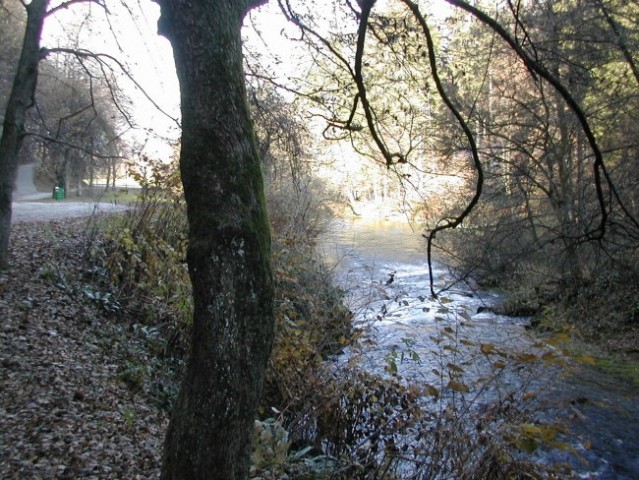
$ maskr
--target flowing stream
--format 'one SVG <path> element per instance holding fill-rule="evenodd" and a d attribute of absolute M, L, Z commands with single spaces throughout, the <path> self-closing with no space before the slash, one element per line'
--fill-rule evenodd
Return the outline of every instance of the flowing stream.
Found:
<path fill-rule="evenodd" d="M 430 298 L 424 240 L 418 231 L 414 231 L 404 222 L 357 220 L 333 221 L 319 239 L 320 251 L 329 265 L 333 264 L 338 281 L 347 291 L 349 304 L 357 323 L 370 325 L 374 342 L 366 350 L 363 362 L 365 368 L 380 373 L 392 373 L 444 389 L 442 369 L 464 365 L 463 385 L 475 385 L 490 374 L 493 363 L 487 361 L 486 352 L 519 352 L 524 360 L 530 355 L 540 358 L 547 349 L 527 328 L 528 320 L 497 315 L 489 310 L 503 299 L 496 293 L 475 291 L 465 284 L 456 285 L 442 293 L 438 301 Z M 572 452 L 553 449 L 540 449 L 533 454 L 533 460 L 550 464 L 567 463 L 583 479 L 639 479 L 639 393 L 635 387 L 623 383 L 591 367 L 554 362 L 541 366 L 504 368 L 498 380 L 474 399 L 477 405 L 486 404 L 513 391 L 525 388 L 533 390 L 544 406 L 543 420 L 559 421 L 570 427 L 565 440 L 570 444 Z M 452 279 L 444 265 L 436 264 L 434 270 L 436 290 L 448 285 Z M 450 348 L 452 341 L 458 347 Z"/>

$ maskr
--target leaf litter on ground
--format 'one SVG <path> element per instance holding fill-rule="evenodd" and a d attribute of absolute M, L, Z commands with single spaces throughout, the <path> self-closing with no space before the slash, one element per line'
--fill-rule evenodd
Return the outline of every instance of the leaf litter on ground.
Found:
<path fill-rule="evenodd" d="M 11 239 L 10 268 L 0 274 L 0 479 L 150 479 L 159 477 L 162 439 L 168 420 L 166 411 L 159 407 L 147 377 L 124 374 L 138 368 L 143 371 L 152 363 L 141 332 L 124 319 L 110 314 L 86 294 L 86 269 L 82 254 L 91 238 L 86 220 L 72 219 L 63 221 L 13 224 Z"/>

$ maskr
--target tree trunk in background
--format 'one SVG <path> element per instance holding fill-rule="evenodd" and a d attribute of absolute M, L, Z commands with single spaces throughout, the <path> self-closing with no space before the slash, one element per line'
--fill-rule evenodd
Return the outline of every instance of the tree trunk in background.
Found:
<path fill-rule="evenodd" d="M 112 169 L 111 164 L 111 160 L 107 160 L 107 174 L 106 181 L 105 192 L 108 192 L 110 187 L 111 179 L 111 175 Z"/>
<path fill-rule="evenodd" d="M 13 191 L 15 186 L 18 162 L 18 154 L 22 145 L 25 127 L 25 114 L 32 101 L 37 81 L 41 32 L 47 10 L 48 0 L 32 0 L 30 4 L 26 5 L 27 15 L 27 23 L 18 66 L 7 105 L 0 144 L 0 270 L 8 267 L 8 253 L 11 224 Z"/>
<path fill-rule="evenodd" d="M 258 3 L 245 0 L 210 0 L 194 2 L 183 0 L 159 0 L 162 11 L 159 29 L 172 42 L 181 91 L 182 129 L 180 166 L 188 212 L 189 226 L 188 265 L 193 288 L 194 306 L 192 350 L 179 396 L 174 407 L 164 446 L 162 476 L 164 480 L 235 480 L 248 478 L 253 427 L 273 335 L 273 292 L 270 262 L 270 232 L 266 214 L 260 165 L 246 99 L 241 48 L 241 25 L 246 12 Z"/>
<path fill-rule="evenodd" d="M 112 170 L 111 178 L 112 190 L 114 193 L 116 190 L 117 170 L 117 160 L 112 158 L 109 162 L 110 167 Z"/>

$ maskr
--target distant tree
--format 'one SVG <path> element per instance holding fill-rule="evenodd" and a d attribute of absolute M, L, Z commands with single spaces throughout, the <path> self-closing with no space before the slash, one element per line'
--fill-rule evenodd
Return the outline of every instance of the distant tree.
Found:
<path fill-rule="evenodd" d="M 0 270 L 8 266 L 8 253 L 11 222 L 12 197 L 16 178 L 20 152 L 27 134 L 27 111 L 35 105 L 35 96 L 39 66 L 42 59 L 53 54 L 61 53 L 74 55 L 78 60 L 91 58 L 100 62 L 105 69 L 105 58 L 112 61 L 116 59 L 84 51 L 61 48 L 51 49 L 41 49 L 40 43 L 45 19 L 59 10 L 69 8 L 76 4 L 91 3 L 105 7 L 103 0 L 66 0 L 50 7 L 50 0 L 34 0 L 28 3 L 19 2 L 23 10 L 15 14 L 15 3 L 8 0 L 0 0 L 0 8 L 12 15 L 4 16 L 2 21 L 14 21 L 6 19 L 20 19 L 20 15 L 26 14 L 23 39 L 19 51 L 17 65 L 4 110 L 3 127 L 0 139 Z M 7 7 L 11 2 L 12 10 Z M 91 108 L 96 108 L 92 103 Z"/>
<path fill-rule="evenodd" d="M 97 72 L 99 65 L 91 58 L 79 58 L 69 54 L 57 57 L 52 61 L 42 61 L 40 67 L 40 80 L 34 99 L 34 106 L 27 114 L 28 136 L 24 147 L 40 151 L 40 171 L 53 180 L 55 184 L 68 190 L 73 184 L 79 196 L 86 178 L 91 183 L 94 176 L 100 173 L 109 178 L 112 165 L 118 161 L 122 143 L 120 133 L 124 125 L 120 125 L 121 116 L 113 100 L 115 81 L 105 82 L 102 78 L 102 72 Z M 119 97 L 117 101 L 121 108 L 126 102 Z"/>
<path fill-rule="evenodd" d="M 314 174 L 316 140 L 311 135 L 305 121 L 303 108 L 299 102 L 290 102 L 279 95 L 272 84 L 258 80 L 249 73 L 248 97 L 256 132 L 258 148 L 264 177 L 267 203 L 271 226 L 291 240 L 297 237 L 307 239 L 315 235 L 325 217 L 326 206 L 324 200 L 331 195 L 327 190 L 326 184 Z"/>
<path fill-rule="evenodd" d="M 630 172 L 636 163 L 636 142 L 630 132 L 636 130 L 638 89 L 634 76 L 633 60 L 627 58 L 597 3 L 568 2 L 522 2 L 514 12 L 501 12 L 501 22 L 540 68 L 563 88 L 564 92 L 533 73 L 510 47 L 494 41 L 496 32 L 479 19 L 454 23 L 448 48 L 457 65 L 464 65 L 466 85 L 477 85 L 468 95 L 456 98 L 475 126 L 487 177 L 483 205 L 469 220 L 469 228 L 457 238 L 475 234 L 475 242 L 461 239 L 463 263 L 491 276 L 525 275 L 530 282 L 537 270 L 539 281 L 546 282 L 551 278 L 565 285 L 574 285 L 595 275 L 615 252 L 634 247 L 639 237 L 635 196 L 636 176 Z M 631 5 L 621 6 L 621 2 L 606 3 L 607 13 L 633 18 Z M 627 22 L 622 45 L 636 45 L 637 37 Z M 481 52 L 490 51 L 490 62 L 484 63 Z M 592 149 L 593 139 L 599 151 Z M 504 18 L 514 22 L 509 27 Z M 478 67 L 489 65 L 483 72 Z"/>

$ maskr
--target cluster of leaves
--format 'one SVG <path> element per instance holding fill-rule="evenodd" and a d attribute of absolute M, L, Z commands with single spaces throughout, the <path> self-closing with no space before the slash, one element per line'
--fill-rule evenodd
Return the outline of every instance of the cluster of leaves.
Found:
<path fill-rule="evenodd" d="M 191 289 L 186 262 L 187 223 L 183 199 L 180 192 L 171 188 L 160 188 L 160 185 L 175 185 L 179 180 L 176 167 L 150 163 L 152 173 L 149 180 L 142 183 L 143 190 L 135 205 L 122 216 L 112 216 L 103 223 L 94 223 L 94 240 L 89 247 L 94 283 L 107 293 L 101 294 L 100 300 L 108 298 L 124 306 L 127 313 L 134 314 L 137 320 L 149 325 L 165 328 L 169 331 L 182 335 L 185 326 L 190 324 L 192 311 Z M 187 343 L 179 340 L 181 352 Z"/>
<path fill-rule="evenodd" d="M 420 388 L 406 385 L 398 379 L 388 378 L 360 370 L 346 370 L 336 379 L 334 396 L 328 398 L 326 402 L 320 406 L 320 421 L 316 427 L 324 443 L 324 450 L 338 460 L 339 478 L 393 478 L 396 474 L 396 468 L 401 456 L 411 448 L 408 432 L 420 423 L 423 412 L 418 405 L 418 399 L 424 395 Z"/>
<path fill-rule="evenodd" d="M 368 479 L 397 478 L 397 468 L 402 456 L 409 448 L 409 431 L 419 423 L 421 412 L 417 405 L 422 392 L 417 388 L 408 386 L 398 379 L 389 378 L 355 368 L 337 368 L 332 364 L 324 362 L 307 371 L 305 376 L 298 376 L 291 385 L 295 390 L 288 391 L 285 406 L 281 416 L 287 429 L 291 449 L 283 469 L 291 478 L 310 479 Z"/>
<path fill-rule="evenodd" d="M 12 231 L 12 260 L 9 270 L 0 275 L 0 370 L 0 404 L 3 411 L 0 421 L 2 436 L 0 478 L 158 478 L 163 437 L 166 426 L 166 412 L 156 409 L 156 398 L 149 389 L 155 377 L 146 375 L 153 370 L 154 357 L 148 350 L 141 330 L 119 321 L 102 306 L 102 302 L 88 295 L 87 290 L 97 294 L 99 289 L 88 290 L 89 279 L 82 254 L 90 232 L 83 218 L 52 222 L 25 222 L 15 224 Z"/>
<path fill-rule="evenodd" d="M 253 443 L 254 447 L 251 458 L 251 470 L 250 477 L 256 480 L 267 478 L 275 478 L 283 472 L 283 468 L 287 461 L 288 457 L 288 450 L 290 443 L 287 432 L 284 428 L 280 419 L 274 418 L 268 418 L 262 421 L 256 420 L 254 426 L 254 432 Z"/>
<path fill-rule="evenodd" d="M 534 318 L 534 323 L 544 330 L 570 332 L 572 342 L 570 348 L 578 352 L 585 352 L 596 357 L 596 364 L 615 377 L 620 377 L 638 384 L 639 338 L 637 333 L 639 325 L 639 293 L 636 272 L 626 269 L 602 269 L 600 275 L 575 287 L 570 291 L 544 302 Z M 535 292 L 534 298 L 539 298 L 539 293 Z"/>

